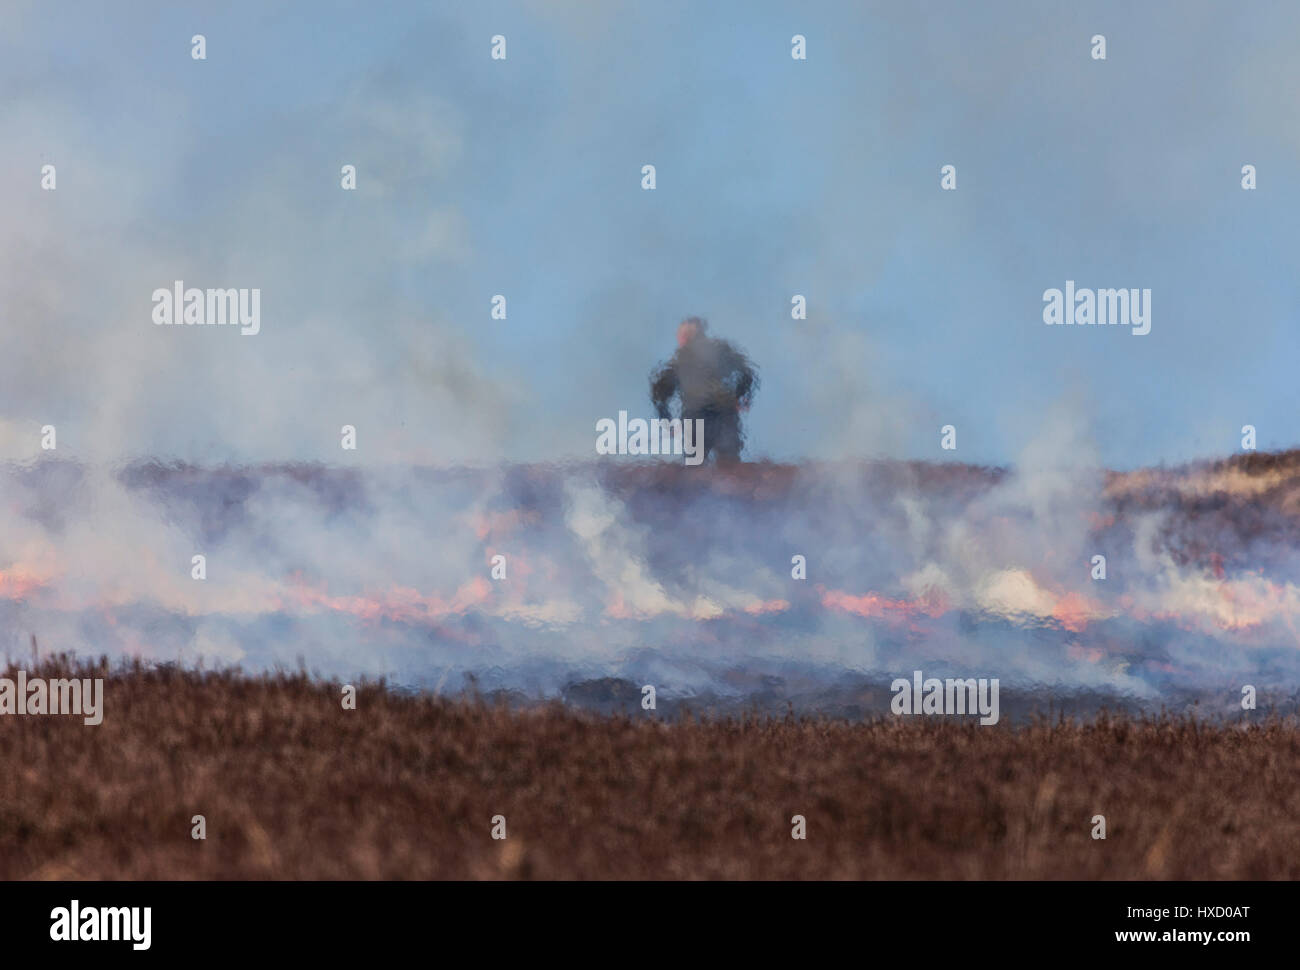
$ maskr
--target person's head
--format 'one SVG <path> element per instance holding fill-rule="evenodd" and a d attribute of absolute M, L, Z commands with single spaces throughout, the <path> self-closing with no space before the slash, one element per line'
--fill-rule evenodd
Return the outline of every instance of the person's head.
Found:
<path fill-rule="evenodd" d="M 706 331 L 707 325 L 705 321 L 698 317 L 690 317 L 683 320 L 679 325 L 677 332 L 677 341 L 679 348 L 684 346 L 692 340 Z"/>

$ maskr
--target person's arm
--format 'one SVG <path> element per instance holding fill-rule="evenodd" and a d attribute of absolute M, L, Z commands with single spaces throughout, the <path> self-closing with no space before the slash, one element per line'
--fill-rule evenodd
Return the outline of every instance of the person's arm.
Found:
<path fill-rule="evenodd" d="M 728 371 L 733 377 L 733 391 L 738 407 L 743 409 L 749 405 L 751 396 L 756 386 L 757 380 L 751 365 L 743 353 L 728 345 L 726 361 Z"/>
<path fill-rule="evenodd" d="M 674 366 L 669 362 L 651 376 L 651 399 L 659 418 L 670 418 L 669 402 L 678 388 L 678 381 Z"/>
<path fill-rule="evenodd" d="M 753 374 L 749 367 L 743 364 L 737 371 L 738 375 L 735 387 L 736 398 L 742 407 L 748 406 L 755 379 Z"/>

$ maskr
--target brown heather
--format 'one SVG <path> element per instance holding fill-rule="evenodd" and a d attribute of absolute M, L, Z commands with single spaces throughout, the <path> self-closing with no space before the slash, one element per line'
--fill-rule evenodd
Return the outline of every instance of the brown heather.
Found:
<path fill-rule="evenodd" d="M 638 708 L 626 717 L 597 717 L 554 706 L 515 710 L 486 702 L 403 695 L 374 684 L 360 686 L 357 711 L 341 710 L 339 685 L 288 672 L 261 677 L 138 666 L 112 670 L 103 665 L 74 672 L 106 678 L 104 724 L 89 728 L 74 716 L 0 716 L 0 877 L 8 879 L 613 879 L 1177 879 L 1300 879 L 1300 727 L 1274 719 L 1250 726 L 1208 726 L 1190 719 L 1134 720 L 1101 717 L 1089 724 L 1041 722 L 1015 729 L 914 718 L 855 723 L 806 719 L 692 720 L 664 723 Z M 28 670 L 30 676 L 69 676 L 73 668 L 62 658 Z M 807 816 L 808 841 L 791 840 L 791 815 Z M 191 816 L 206 815 L 208 840 L 191 840 Z M 506 815 L 509 839 L 491 840 L 491 818 Z M 1089 837 L 1096 813 L 1107 818 L 1107 840 Z"/>

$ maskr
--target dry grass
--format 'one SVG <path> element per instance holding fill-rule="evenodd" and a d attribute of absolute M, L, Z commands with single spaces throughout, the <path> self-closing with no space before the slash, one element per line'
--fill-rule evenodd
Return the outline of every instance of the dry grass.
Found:
<path fill-rule="evenodd" d="M 104 724 L 86 728 L 77 717 L 0 716 L 0 878 L 144 879 L 807 878 L 1300 878 L 1300 729 L 1290 723 L 1210 727 L 1186 719 L 984 728 L 919 719 L 857 723 L 788 719 L 659 722 L 649 712 L 605 719 L 556 707 L 521 711 L 479 702 L 403 696 L 371 684 L 360 689 L 357 711 L 342 711 L 339 688 L 297 674 L 258 677 L 139 668 L 81 672 L 106 676 Z M 29 676 L 66 676 L 67 663 L 45 662 Z M 808 840 L 790 839 L 793 814 L 807 816 Z M 491 840 L 491 818 L 506 815 L 509 839 Z M 194 814 L 207 816 L 207 841 L 190 839 Z M 1094 814 L 1108 818 L 1107 840 L 1089 838 Z"/>

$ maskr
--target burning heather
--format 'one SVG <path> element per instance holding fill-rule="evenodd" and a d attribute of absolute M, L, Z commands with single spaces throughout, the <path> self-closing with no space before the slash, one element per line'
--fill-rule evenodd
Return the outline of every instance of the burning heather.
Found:
<path fill-rule="evenodd" d="M 891 682 L 918 669 L 939 678 L 997 678 L 1004 719 L 1058 704 L 1080 714 L 1104 705 L 1153 710 L 1197 704 L 1206 712 L 1240 712 L 1244 687 L 1255 688 L 1260 710 L 1294 711 L 1300 682 L 1300 559 L 1300 452 L 1245 456 L 1175 469 L 1093 472 L 1033 455 L 1014 469 L 919 463 L 677 465 L 621 461 L 486 468 L 343 470 L 313 465 L 213 468 L 143 462 L 112 469 L 51 460 L 0 470 L 0 637 L 11 660 L 25 659 L 33 633 L 45 650 L 263 670 L 304 660 L 327 677 L 370 676 L 450 694 L 471 687 L 525 700 L 560 697 L 577 706 L 617 710 L 637 703 L 643 685 L 655 685 L 660 710 L 743 707 L 856 715 L 888 712 Z"/>

